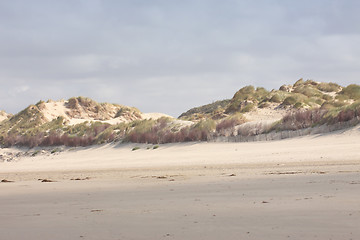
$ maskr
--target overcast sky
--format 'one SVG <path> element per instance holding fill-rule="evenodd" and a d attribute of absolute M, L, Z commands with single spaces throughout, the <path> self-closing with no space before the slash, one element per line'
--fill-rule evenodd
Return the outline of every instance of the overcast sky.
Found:
<path fill-rule="evenodd" d="M 109 102 L 138 107 L 142 112 L 163 112 L 176 117 L 189 108 L 232 97 L 237 90 L 246 85 L 263 86 L 269 90 L 294 82 L 300 78 L 337 83 L 344 85 L 360 82 L 360 0 L 305 0 L 301 1 L 273 0 L 126 0 L 0 0 L 0 108 L 8 112 L 15 113 L 42 99 L 67 99 L 74 96 L 86 96 L 100 102 Z"/>

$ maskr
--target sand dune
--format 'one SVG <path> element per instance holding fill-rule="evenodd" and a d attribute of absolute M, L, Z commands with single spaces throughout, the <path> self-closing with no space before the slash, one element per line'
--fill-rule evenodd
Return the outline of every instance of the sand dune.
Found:
<path fill-rule="evenodd" d="M 70 117 L 68 112 L 72 110 L 66 106 L 67 101 L 63 100 L 58 101 L 49 101 L 44 104 L 44 109 L 41 110 L 47 120 L 47 121 L 51 121 L 55 119 L 60 116 L 64 117 L 65 120 L 67 120 L 67 124 L 72 125 L 83 123 L 85 122 L 98 121 L 111 124 L 118 124 L 124 122 L 130 122 L 131 120 L 121 116 L 119 117 L 113 117 L 107 120 L 100 120 L 90 116 L 86 113 L 80 109 L 82 117 Z M 140 113 L 141 119 L 157 119 L 163 117 L 172 117 L 168 115 L 160 113 Z M 108 107 L 110 112 L 112 116 L 115 116 L 117 112 L 119 107 L 114 105 L 109 104 Z"/>
<path fill-rule="evenodd" d="M 351 129 L 325 134 L 308 136 L 277 141 L 238 143 L 187 143 L 165 144 L 154 150 L 151 145 L 141 144 L 110 144 L 84 148 L 68 148 L 60 153 L 44 155 L 40 154 L 34 157 L 30 156 L 24 157 L 16 161 L 0 163 L 0 173 L 11 172 L 54 171 L 88 170 L 109 169 L 173 168 L 180 167 L 186 168 L 223 165 L 236 165 L 240 166 L 255 165 L 308 164 L 312 165 L 321 164 L 343 163 L 360 160 L 360 125 Z M 138 151 L 131 151 L 136 146 L 141 147 Z"/>
<path fill-rule="evenodd" d="M 5 120 L 8 119 L 8 115 L 9 116 L 6 112 L 0 110 L 0 122 Z"/>

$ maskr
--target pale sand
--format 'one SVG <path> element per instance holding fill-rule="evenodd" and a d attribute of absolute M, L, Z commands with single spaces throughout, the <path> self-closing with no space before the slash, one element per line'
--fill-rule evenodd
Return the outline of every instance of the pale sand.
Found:
<path fill-rule="evenodd" d="M 131 151 L 135 145 L 107 145 L 79 150 L 70 150 L 57 155 L 28 157 L 12 162 L 0 163 L 0 179 L 14 180 L 14 183 L 0 183 L 0 239 L 141 239 L 360 239 L 360 125 L 349 130 L 328 134 L 269 142 L 235 143 L 197 143 L 161 145 L 157 150 L 146 150 L 146 145 L 139 145 L 143 149 Z M 44 178 L 56 181 L 47 183 L 37 181 Z M 87 179 L 79 181 L 70 179 Z"/>
<path fill-rule="evenodd" d="M 80 109 L 82 117 L 80 118 L 72 118 L 68 116 L 67 112 L 72 110 L 66 107 L 67 101 L 63 100 L 59 101 L 49 101 L 44 103 L 45 107 L 42 112 L 47 121 L 51 121 L 61 116 L 66 120 L 68 125 L 73 125 L 80 124 L 86 122 L 99 122 L 108 123 L 113 125 L 121 123 L 127 123 L 132 121 L 123 117 L 119 117 L 101 121 L 90 116 L 86 113 Z M 174 118 L 170 116 L 162 113 L 141 113 L 141 119 L 151 119 L 155 120 L 163 117 Z M 118 110 L 119 109 L 113 105 L 111 115 L 115 116 Z M 0 121 L 6 119 L 0 115 Z"/>

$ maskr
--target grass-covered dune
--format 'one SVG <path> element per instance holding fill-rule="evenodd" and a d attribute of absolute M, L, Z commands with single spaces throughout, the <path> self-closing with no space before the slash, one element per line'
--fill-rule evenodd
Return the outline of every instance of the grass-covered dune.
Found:
<path fill-rule="evenodd" d="M 117 104 L 99 103 L 87 98 L 80 97 L 61 102 L 41 101 L 12 116 L 8 115 L 0 123 L 0 143 L 2 147 L 21 146 L 31 147 L 40 146 L 86 146 L 111 142 L 129 142 L 158 144 L 163 143 L 214 140 L 219 137 L 248 136 L 281 131 L 291 131 L 318 126 L 350 122 L 354 124 L 360 123 L 360 86 L 355 84 L 344 87 L 334 83 L 321 83 L 310 80 L 305 81 L 301 79 L 291 85 L 283 85 L 277 90 L 269 91 L 261 87 L 246 86 L 237 91 L 231 99 L 222 100 L 188 110 L 177 119 L 169 117 L 145 118 L 138 109 Z M 263 111 L 268 112 L 268 118 L 274 121 L 264 121 L 256 118 L 257 114 Z M 275 121 L 270 117 L 279 112 L 283 115 Z"/>

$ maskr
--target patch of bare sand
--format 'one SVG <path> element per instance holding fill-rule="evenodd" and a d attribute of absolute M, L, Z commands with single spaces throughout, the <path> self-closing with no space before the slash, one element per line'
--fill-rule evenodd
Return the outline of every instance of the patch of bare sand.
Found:
<path fill-rule="evenodd" d="M 261 121 L 269 122 L 273 122 L 277 121 L 281 119 L 292 110 L 285 108 L 279 108 L 279 104 L 272 103 L 267 107 L 261 108 L 257 108 L 252 111 L 243 114 L 248 121 L 253 122 L 263 122 Z"/>
<path fill-rule="evenodd" d="M 35 239 L 39 240 L 56 239 L 88 239 L 92 240 L 103 239 L 111 240 L 124 239 L 187 239 L 191 240 L 204 239 L 272 239 L 276 240 L 289 239 L 358 239 L 360 235 L 360 213 L 359 209 L 360 193 L 358 173 L 338 173 L 332 174 L 297 175 L 268 175 L 262 178 L 224 176 L 199 178 L 195 181 L 169 181 L 158 179 L 153 181 L 131 182 L 103 180 L 47 182 L 31 182 L 0 183 L 0 239 Z"/>
<path fill-rule="evenodd" d="M 131 120 L 121 116 L 112 118 L 107 120 L 99 120 L 88 116 L 86 117 L 87 113 L 82 112 L 83 117 L 79 118 L 69 117 L 70 116 L 66 113 L 71 110 L 66 107 L 66 100 L 61 100 L 59 101 L 49 101 L 44 104 L 45 108 L 41 111 L 43 112 L 45 118 L 49 121 L 53 120 L 60 116 L 64 117 L 67 122 L 67 124 L 72 125 L 80 124 L 86 122 L 99 121 L 104 123 L 108 123 L 113 125 L 125 122 L 130 122 Z M 173 118 L 170 116 L 165 114 L 159 113 L 141 113 L 141 119 L 151 119 L 155 120 L 162 117 L 168 117 Z M 118 108 L 112 105 L 112 113 L 111 115 L 115 116 L 117 112 Z"/>
<path fill-rule="evenodd" d="M 15 182 L 0 182 L 0 239 L 110 239 L 270 239 L 360 239 L 360 187 L 359 175 L 360 171 L 360 125 L 351 129 L 334 133 L 268 142 L 236 143 L 195 143 L 162 145 L 157 149 L 147 149 L 148 145 L 140 145 L 140 150 L 132 151 L 133 145 L 110 145 L 81 149 L 70 149 L 57 155 L 25 157 L 13 162 L 0 163 L 0 178 Z"/>

